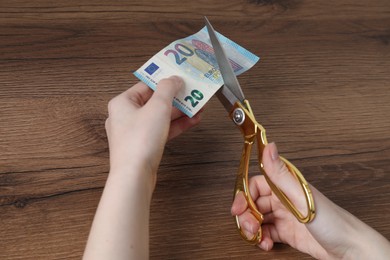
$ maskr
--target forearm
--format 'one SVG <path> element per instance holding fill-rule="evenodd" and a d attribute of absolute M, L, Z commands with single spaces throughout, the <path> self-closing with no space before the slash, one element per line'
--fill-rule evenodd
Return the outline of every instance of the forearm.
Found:
<path fill-rule="evenodd" d="M 390 252 L 390 245 L 389 241 L 378 232 L 347 211 L 340 208 L 340 211 L 344 211 L 339 215 L 344 218 L 342 221 L 347 228 L 340 228 L 340 237 L 344 237 L 345 241 L 349 241 L 349 248 L 347 248 L 346 253 L 342 259 L 369 259 L 384 260 L 389 258 Z"/>
<path fill-rule="evenodd" d="M 363 222 L 357 219 L 356 224 L 358 231 L 359 235 L 357 240 L 356 249 L 357 247 L 356 254 L 350 259 L 372 259 L 381 260 L 381 259 L 385 260 L 389 259 L 390 253 L 390 243 L 387 239 L 374 229 Z"/>
<path fill-rule="evenodd" d="M 347 211 L 335 204 L 312 186 L 312 190 L 317 206 L 317 215 L 313 222 L 306 225 L 314 237 L 326 250 L 327 254 L 316 257 L 322 259 L 386 259 L 390 254 L 390 243 L 380 234 L 372 228 Z"/>
<path fill-rule="evenodd" d="M 153 189 L 153 185 L 150 174 L 143 169 L 135 169 L 131 170 L 117 169 L 110 172 L 107 182 L 94 219 L 84 256 L 84 259 L 148 259 L 149 247 L 149 218 L 150 202 Z"/>

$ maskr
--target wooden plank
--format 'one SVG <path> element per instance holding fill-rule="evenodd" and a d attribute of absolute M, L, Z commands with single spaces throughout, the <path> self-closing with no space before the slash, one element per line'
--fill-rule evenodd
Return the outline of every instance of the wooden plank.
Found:
<path fill-rule="evenodd" d="M 276 141 L 281 153 L 298 165 L 308 180 L 326 195 L 390 239 L 390 225 L 387 218 L 390 214 L 390 116 L 390 55 L 389 43 L 390 3 L 384 0 L 370 1 L 256 1 L 187 1 L 72 1 L 58 2 L 48 1 L 4 0 L 0 5 L 0 259 L 80 259 L 99 198 L 109 169 L 107 140 L 104 125 L 107 114 L 107 101 L 137 81 L 131 74 L 151 56 L 173 40 L 187 36 L 203 28 L 203 15 L 207 15 L 217 30 L 261 56 L 261 62 L 239 79 L 258 119 L 264 126 L 271 141 Z M 151 259 L 236 259 L 262 257 L 277 259 L 312 259 L 289 247 L 281 245 L 267 253 L 247 245 L 239 238 L 229 212 L 235 176 L 241 151 L 242 141 L 238 131 L 227 118 L 223 108 L 215 98 L 207 106 L 201 125 L 168 144 L 161 164 L 151 212 Z M 253 175 L 258 172 L 254 156 L 250 165 Z"/>

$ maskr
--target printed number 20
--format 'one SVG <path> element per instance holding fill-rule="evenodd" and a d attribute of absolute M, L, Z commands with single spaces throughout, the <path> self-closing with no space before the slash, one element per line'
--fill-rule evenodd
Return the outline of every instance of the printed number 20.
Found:
<path fill-rule="evenodd" d="M 187 96 L 183 99 L 186 101 L 190 101 L 192 107 L 194 107 L 198 105 L 200 100 L 202 100 L 204 96 L 203 96 L 202 92 L 199 92 L 201 91 L 194 89 L 196 90 L 191 91 L 191 96 Z"/>
<path fill-rule="evenodd" d="M 194 55 L 194 51 L 192 50 L 188 47 L 182 44 L 179 43 L 175 45 L 175 50 L 169 50 L 165 51 L 164 55 L 167 56 L 171 53 L 174 55 L 176 63 L 179 65 L 180 65 L 185 61 L 188 59 L 185 57 L 180 57 L 179 53 L 183 55 L 184 56 L 190 57 L 190 56 Z"/>

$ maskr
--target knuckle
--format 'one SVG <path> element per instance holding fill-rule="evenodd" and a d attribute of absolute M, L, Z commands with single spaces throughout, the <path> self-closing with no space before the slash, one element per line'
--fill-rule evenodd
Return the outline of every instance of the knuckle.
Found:
<path fill-rule="evenodd" d="M 110 121 L 108 117 L 105 121 L 105 128 L 107 131 L 109 127 L 109 123 Z"/>
<path fill-rule="evenodd" d="M 109 115 L 111 115 L 116 109 L 118 105 L 118 99 L 119 98 L 115 97 L 113 98 L 109 101 L 107 106 Z"/>
<path fill-rule="evenodd" d="M 290 174 L 290 173 L 286 165 L 283 161 L 281 161 L 278 163 L 277 170 L 277 174 L 281 177 L 285 176 L 289 174 Z"/>
<path fill-rule="evenodd" d="M 108 103 L 107 107 L 108 109 L 108 113 L 110 114 L 112 112 L 115 100 L 114 102 L 114 99 L 116 98 L 111 99 Z"/>

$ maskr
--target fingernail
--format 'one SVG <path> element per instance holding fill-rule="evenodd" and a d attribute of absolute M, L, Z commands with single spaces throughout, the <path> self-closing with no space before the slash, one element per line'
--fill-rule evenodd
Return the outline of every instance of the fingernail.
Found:
<path fill-rule="evenodd" d="M 279 156 L 277 148 L 275 143 L 273 142 L 269 144 L 273 146 L 271 150 L 271 156 L 272 160 L 277 161 L 275 160 L 279 159 Z"/>

